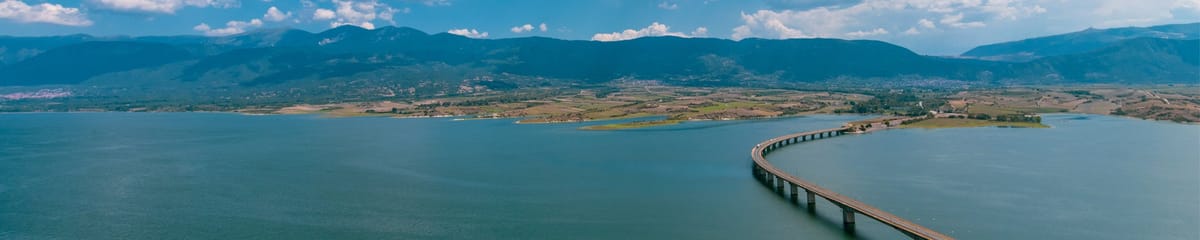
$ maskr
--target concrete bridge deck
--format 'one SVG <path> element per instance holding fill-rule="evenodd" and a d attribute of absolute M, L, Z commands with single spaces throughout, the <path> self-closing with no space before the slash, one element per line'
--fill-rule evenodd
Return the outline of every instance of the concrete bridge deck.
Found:
<path fill-rule="evenodd" d="M 807 198 L 807 203 L 810 209 L 815 206 L 815 196 L 819 196 L 841 207 L 843 211 L 843 223 L 847 230 L 853 230 L 855 213 L 869 217 L 890 226 L 914 239 L 953 239 L 953 238 L 904 219 L 851 198 L 821 187 L 798 177 L 792 176 L 770 164 L 765 157 L 768 153 L 788 145 L 842 135 L 850 130 L 846 128 L 833 128 L 785 135 L 767 140 L 755 146 L 751 152 L 754 166 L 753 173 L 758 179 L 768 186 L 774 186 L 775 191 L 779 193 L 785 193 L 784 188 L 785 183 L 790 185 L 790 194 L 793 201 L 798 201 L 799 189 L 803 190 Z"/>

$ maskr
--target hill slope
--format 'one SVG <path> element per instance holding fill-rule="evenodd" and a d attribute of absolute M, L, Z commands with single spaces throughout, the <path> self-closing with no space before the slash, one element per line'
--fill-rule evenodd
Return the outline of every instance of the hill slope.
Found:
<path fill-rule="evenodd" d="M 0 67 L 0 86 L 29 86 L 94 82 L 94 86 L 169 84 L 163 88 L 208 88 L 218 85 L 231 91 L 273 89 L 339 91 L 409 92 L 416 95 L 464 92 L 479 86 L 502 86 L 508 88 L 550 85 L 596 84 L 621 79 L 655 80 L 677 85 L 726 86 L 773 86 L 793 84 L 822 84 L 839 79 L 861 80 L 853 84 L 873 85 L 925 79 L 943 79 L 991 84 L 1020 83 L 1158 83 L 1187 82 L 1200 79 L 1195 60 L 1200 54 L 1193 40 L 1171 40 L 1159 38 L 1139 38 L 1120 40 L 1092 50 L 1054 50 L 1059 55 L 1025 63 L 1000 62 L 923 56 L 902 47 L 880 41 L 827 39 L 744 39 L 740 41 L 703 38 L 649 37 L 617 42 L 575 41 L 535 37 L 491 40 L 469 38 L 444 33 L 428 34 L 412 28 L 386 27 L 370 30 L 347 25 L 317 33 L 286 29 L 265 30 L 224 37 L 181 36 L 97 38 L 78 36 L 55 42 L 41 38 L 0 38 L 0 44 L 11 42 L 65 44 Z M 1149 28 L 1165 31 L 1200 24 Z"/>
<path fill-rule="evenodd" d="M 990 60 L 1007 61 L 1028 61 L 1044 57 L 1083 53 L 1102 49 L 1125 40 L 1139 38 L 1186 39 L 1200 39 L 1200 23 L 1192 23 L 1188 24 L 1177 24 L 1146 27 L 1133 27 L 1106 29 L 1089 29 L 1077 32 L 1028 39 L 980 46 L 965 52 L 960 56 Z"/>
<path fill-rule="evenodd" d="M 1071 83 L 1114 83 L 1137 84 L 1172 83 L 1195 83 L 1200 80 L 1200 40 L 1184 40 L 1153 38 L 1138 38 L 1119 42 L 1109 47 L 1086 53 L 1057 56 L 1035 60 L 1021 67 L 1032 74 L 1043 73 L 1047 76 L 1046 82 Z"/>

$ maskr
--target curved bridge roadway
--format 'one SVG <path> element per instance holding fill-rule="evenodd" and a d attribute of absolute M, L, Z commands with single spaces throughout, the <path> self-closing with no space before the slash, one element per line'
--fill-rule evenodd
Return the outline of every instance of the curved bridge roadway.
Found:
<path fill-rule="evenodd" d="M 774 190 L 781 194 L 786 193 L 783 186 L 790 185 L 790 196 L 793 201 L 798 201 L 799 194 L 798 190 L 802 189 L 806 195 L 808 207 L 812 209 L 815 205 L 815 197 L 819 196 L 842 208 L 843 223 L 848 231 L 852 231 L 854 227 L 854 218 L 856 213 L 869 217 L 890 226 L 914 239 L 953 239 L 953 238 L 911 222 L 871 206 L 786 173 L 770 164 L 765 158 L 768 153 L 788 145 L 842 135 L 847 132 L 849 128 L 836 128 L 791 134 L 770 139 L 757 145 L 752 149 L 753 169 L 754 176 L 768 186 L 774 186 Z"/>

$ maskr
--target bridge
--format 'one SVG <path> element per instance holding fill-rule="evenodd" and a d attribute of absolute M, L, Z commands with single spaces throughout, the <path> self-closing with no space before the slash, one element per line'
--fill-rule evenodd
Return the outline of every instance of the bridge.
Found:
<path fill-rule="evenodd" d="M 768 187 L 774 187 L 774 191 L 781 194 L 790 193 L 790 197 L 793 202 L 797 202 L 801 189 L 806 197 L 808 209 L 814 209 L 817 195 L 842 208 L 843 226 L 849 231 L 853 231 L 854 227 L 856 214 L 862 215 L 874 219 L 895 229 L 914 239 L 953 239 L 953 238 L 909 221 L 851 198 L 821 187 L 815 184 L 791 175 L 775 167 L 766 160 L 765 156 L 773 151 L 789 145 L 843 135 L 848 132 L 850 128 L 835 128 L 829 129 L 796 133 L 769 139 L 755 146 L 751 153 L 753 161 L 753 175 Z M 789 191 L 785 191 L 785 185 L 789 186 Z"/>

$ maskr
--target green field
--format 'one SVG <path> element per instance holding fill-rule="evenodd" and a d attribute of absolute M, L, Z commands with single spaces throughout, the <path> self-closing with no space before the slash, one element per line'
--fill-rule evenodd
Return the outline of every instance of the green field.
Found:
<path fill-rule="evenodd" d="M 633 122 L 617 123 L 601 125 L 586 126 L 579 129 L 583 130 L 613 130 L 630 129 L 650 127 L 673 125 L 678 124 L 682 122 L 682 120 L 657 120 L 655 121 L 641 121 Z"/>
<path fill-rule="evenodd" d="M 1003 115 L 1022 114 L 1015 109 L 1000 107 L 983 105 L 973 104 L 967 107 L 967 112 L 973 114 Z"/>
<path fill-rule="evenodd" d="M 700 113 L 706 113 L 726 110 L 744 108 L 758 107 L 769 106 L 766 104 L 751 102 L 747 102 L 739 101 L 737 102 L 717 103 L 716 105 L 696 108 Z"/>
<path fill-rule="evenodd" d="M 1007 122 L 972 119 L 944 118 L 936 118 L 934 119 L 929 119 L 907 124 L 901 125 L 900 128 L 924 128 L 928 129 L 939 128 L 959 128 L 982 127 L 1010 127 L 1033 128 L 1046 128 L 1050 127 L 1040 123 L 1028 122 Z"/>

